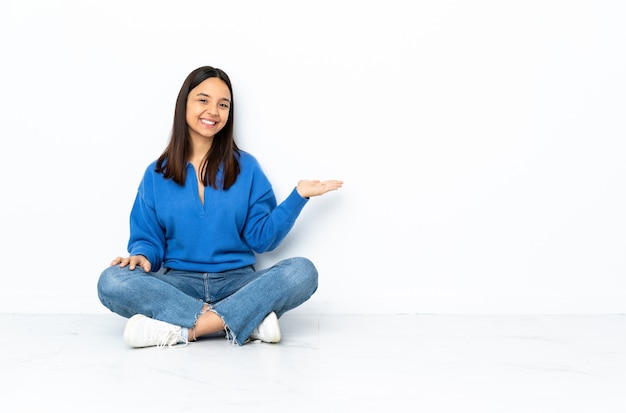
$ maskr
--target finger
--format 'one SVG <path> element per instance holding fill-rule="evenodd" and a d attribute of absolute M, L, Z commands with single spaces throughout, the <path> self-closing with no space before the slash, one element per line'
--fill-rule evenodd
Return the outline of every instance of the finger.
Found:
<path fill-rule="evenodd" d="M 339 181 L 326 181 L 324 186 L 330 189 L 337 189 L 341 187 L 343 183 Z"/>

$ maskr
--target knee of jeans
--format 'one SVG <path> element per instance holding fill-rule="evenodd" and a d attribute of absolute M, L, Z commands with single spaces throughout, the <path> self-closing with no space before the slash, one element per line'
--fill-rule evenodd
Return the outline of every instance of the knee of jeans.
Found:
<path fill-rule="evenodd" d="M 122 288 L 122 283 L 123 277 L 120 277 L 120 266 L 111 266 L 104 270 L 101 274 L 98 280 L 97 287 L 98 295 L 101 300 L 107 296 L 115 295 L 118 290 Z"/>
<path fill-rule="evenodd" d="M 318 272 L 315 266 L 309 259 L 302 257 L 297 257 L 292 260 L 296 268 L 295 274 L 299 284 L 305 283 L 309 284 L 312 289 L 316 289 L 318 284 Z"/>

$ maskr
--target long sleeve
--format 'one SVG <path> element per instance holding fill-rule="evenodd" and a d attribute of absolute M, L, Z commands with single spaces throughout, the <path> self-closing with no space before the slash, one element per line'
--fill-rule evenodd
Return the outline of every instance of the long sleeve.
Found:
<path fill-rule="evenodd" d="M 157 271 L 161 266 L 163 260 L 165 248 L 165 243 L 164 228 L 161 227 L 158 221 L 154 201 L 154 191 L 153 174 L 147 172 L 141 182 L 130 214 L 130 237 L 128 245 L 128 251 L 130 255 L 144 255 L 149 261 L 151 265 L 152 271 Z"/>

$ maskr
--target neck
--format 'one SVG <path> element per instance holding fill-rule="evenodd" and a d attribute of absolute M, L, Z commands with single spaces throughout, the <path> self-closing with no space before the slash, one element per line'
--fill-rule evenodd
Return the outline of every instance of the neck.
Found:
<path fill-rule="evenodd" d="M 194 165 L 199 165 L 203 160 L 208 153 L 211 147 L 212 140 L 204 139 L 200 140 L 191 138 L 191 148 L 189 156 L 189 161 Z"/>

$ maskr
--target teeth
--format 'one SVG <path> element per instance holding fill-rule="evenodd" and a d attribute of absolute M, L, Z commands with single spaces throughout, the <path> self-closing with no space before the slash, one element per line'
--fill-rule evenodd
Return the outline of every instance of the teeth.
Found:
<path fill-rule="evenodd" d="M 205 120 L 201 120 L 201 122 L 209 125 L 215 125 L 216 123 L 216 122 Z"/>

